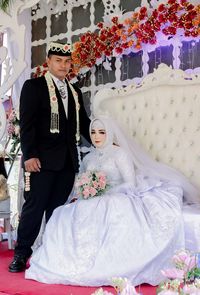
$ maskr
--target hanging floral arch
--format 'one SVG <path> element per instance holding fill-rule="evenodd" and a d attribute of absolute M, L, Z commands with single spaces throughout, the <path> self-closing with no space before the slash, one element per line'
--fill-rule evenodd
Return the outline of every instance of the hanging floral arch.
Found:
<path fill-rule="evenodd" d="M 157 43 L 159 38 L 166 40 L 176 37 L 184 38 L 189 40 L 200 37 L 200 5 L 194 5 L 186 0 L 169 0 L 166 4 L 161 4 L 155 9 L 150 10 L 143 6 L 137 12 L 133 12 L 129 17 L 120 16 L 122 17 L 115 16 L 109 23 L 100 22 L 97 26 L 99 31 L 95 32 L 87 32 L 80 37 L 78 41 L 73 44 L 74 50 L 72 56 L 74 68 L 69 74 L 69 78 L 72 78 L 80 73 L 84 73 L 91 69 L 95 65 L 99 64 L 104 61 L 105 57 L 110 58 L 114 56 L 126 55 L 132 52 L 137 52 L 143 49 L 144 45 L 155 46 Z M 45 64 L 41 67 L 37 67 L 35 76 L 43 75 L 47 69 L 47 65 Z"/>

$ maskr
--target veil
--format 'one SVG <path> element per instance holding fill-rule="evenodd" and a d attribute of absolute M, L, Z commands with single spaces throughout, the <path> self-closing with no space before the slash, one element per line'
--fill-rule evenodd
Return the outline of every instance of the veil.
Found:
<path fill-rule="evenodd" d="M 158 177 L 162 180 L 166 180 L 181 186 L 183 190 L 184 197 L 184 201 L 190 204 L 193 203 L 200 203 L 200 193 L 196 187 L 190 183 L 188 179 L 183 175 L 179 172 L 172 168 L 164 164 L 158 162 L 154 160 L 143 150 L 141 146 L 138 145 L 134 139 L 130 138 L 122 128 L 118 124 L 113 118 L 106 116 L 101 115 L 94 118 L 94 120 L 97 119 L 101 120 L 106 123 L 110 130 L 112 130 L 114 137 L 114 143 L 119 146 L 123 148 L 126 152 L 130 160 L 133 163 L 134 167 L 138 169 L 143 175 L 147 176 L 151 176 Z"/>

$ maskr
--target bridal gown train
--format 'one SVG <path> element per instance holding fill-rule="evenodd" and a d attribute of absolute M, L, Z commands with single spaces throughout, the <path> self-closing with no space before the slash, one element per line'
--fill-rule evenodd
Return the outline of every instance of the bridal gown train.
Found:
<path fill-rule="evenodd" d="M 174 184 L 142 175 L 136 172 L 136 177 L 124 150 L 119 147 L 113 146 L 101 151 L 95 150 L 84 158 L 84 166 L 86 170 L 98 170 L 105 171 L 111 187 L 103 196 L 96 197 L 85 200 L 80 199 L 76 202 L 59 207 L 55 210 L 46 227 L 42 245 L 34 252 L 30 262 L 30 268 L 26 270 L 25 278 L 51 284 L 66 284 L 88 286 L 110 285 L 112 277 L 126 277 L 135 285 L 146 283 L 156 285 L 163 279 L 160 270 L 170 266 L 170 260 L 175 251 L 184 246 L 184 234 L 181 210 L 182 204 L 182 188 Z M 136 187 L 133 183 L 134 178 L 136 179 Z"/>

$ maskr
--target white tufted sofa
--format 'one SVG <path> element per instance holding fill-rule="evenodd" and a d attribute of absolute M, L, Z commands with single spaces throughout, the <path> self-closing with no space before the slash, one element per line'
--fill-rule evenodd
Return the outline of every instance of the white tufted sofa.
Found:
<path fill-rule="evenodd" d="M 187 76 L 182 70 L 174 70 L 162 63 L 154 73 L 146 76 L 140 85 L 130 85 L 125 88 L 117 89 L 104 89 L 99 91 L 95 96 L 92 103 L 92 110 L 95 115 L 102 114 L 110 114 L 122 124 L 135 139 L 150 153 L 153 158 L 175 168 L 183 173 L 200 190 L 200 75 L 195 75 Z M 196 251 L 200 251 L 200 208 L 191 206 L 183 208 L 185 225 L 186 241 L 186 248 Z"/>

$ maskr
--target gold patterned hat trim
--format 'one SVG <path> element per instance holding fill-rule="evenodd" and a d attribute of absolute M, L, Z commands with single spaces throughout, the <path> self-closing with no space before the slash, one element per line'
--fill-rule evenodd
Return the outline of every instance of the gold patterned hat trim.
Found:
<path fill-rule="evenodd" d="M 55 55 L 64 56 L 71 56 L 72 50 L 72 45 L 68 43 L 64 44 L 56 42 L 51 42 L 48 47 L 48 57 L 51 54 Z"/>

